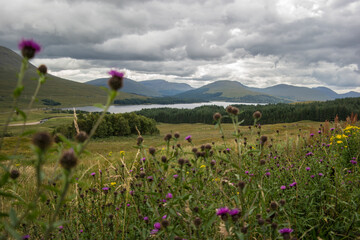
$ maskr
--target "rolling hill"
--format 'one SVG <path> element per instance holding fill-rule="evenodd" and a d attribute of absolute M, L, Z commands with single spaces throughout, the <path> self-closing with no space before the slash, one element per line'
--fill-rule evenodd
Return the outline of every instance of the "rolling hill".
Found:
<path fill-rule="evenodd" d="M 141 81 L 140 83 L 156 91 L 163 96 L 171 96 L 194 89 L 194 88 L 187 84 L 183 83 L 174 83 L 159 79 L 155 79 L 157 80 L 153 80 Z"/>
<path fill-rule="evenodd" d="M 42 85 L 37 98 L 39 101 L 34 104 L 34 107 L 48 107 L 44 103 L 53 101 L 61 104 L 60 107 L 67 107 L 91 105 L 98 103 L 105 103 L 107 98 L 106 92 L 97 87 L 64 79 L 48 74 L 46 83 Z M 12 93 L 16 85 L 17 79 L 17 74 L 21 65 L 22 57 L 8 48 L 2 47 L 0 45 L 0 109 L 9 109 L 13 100 L 12 97 Z M 23 107 L 29 103 L 37 85 L 37 80 L 32 80 L 38 78 L 36 71 L 36 67 L 30 64 L 24 78 L 24 85 L 25 87 L 18 104 Z M 143 97 L 127 93 L 119 94 L 118 99 L 143 98 Z M 41 101 L 47 98 L 47 101 Z"/>
<path fill-rule="evenodd" d="M 122 89 L 120 90 L 123 92 L 140 95 L 150 97 L 158 97 L 162 96 L 160 93 L 150 87 L 148 87 L 144 85 L 139 82 L 132 80 L 128 78 L 124 78 L 124 85 Z M 99 78 L 101 79 L 97 79 L 85 82 L 85 84 L 91 85 L 98 86 L 108 87 L 107 83 L 108 79 L 109 78 Z"/>
<path fill-rule="evenodd" d="M 194 98 L 213 101 L 235 101 L 253 103 L 269 103 L 288 102 L 288 101 L 275 97 L 265 94 L 253 91 L 250 90 L 240 83 L 235 81 L 230 81 L 225 80 L 212 83 L 199 88 L 175 95 L 174 97 L 182 99 L 189 98 Z"/>

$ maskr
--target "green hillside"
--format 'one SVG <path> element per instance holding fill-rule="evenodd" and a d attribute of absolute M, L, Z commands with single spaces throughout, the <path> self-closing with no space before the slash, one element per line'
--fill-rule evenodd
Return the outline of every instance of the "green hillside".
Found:
<path fill-rule="evenodd" d="M 169 82 L 164 80 L 158 79 L 154 80 L 150 80 L 142 81 L 140 83 L 145 86 L 154 90 L 161 94 L 163 96 L 171 96 L 182 93 L 183 92 L 188 91 L 193 89 L 191 86 L 185 83 L 179 83 Z"/>
<path fill-rule="evenodd" d="M 139 82 L 132 80 L 133 79 L 124 78 L 124 83 L 126 83 L 121 90 L 122 91 L 128 93 L 135 94 L 143 96 L 152 97 L 159 97 L 163 95 L 161 94 L 153 88 L 144 85 Z M 90 85 L 107 87 L 107 83 L 108 79 L 106 78 L 99 78 L 101 79 L 97 79 L 85 82 L 85 84 L 89 84 Z"/>
<path fill-rule="evenodd" d="M 67 107 L 91 105 L 98 103 L 105 103 L 107 97 L 105 91 L 98 87 L 63 79 L 49 74 L 46 83 L 41 88 L 37 98 L 40 100 L 36 102 L 33 107 L 48 107 L 50 106 L 43 103 L 56 102 L 61 103 L 56 107 Z M 20 68 L 22 57 L 9 49 L 0 46 L 0 109 L 10 109 L 12 101 L 12 93 L 16 85 L 17 79 L 17 74 Z M 25 88 L 20 98 L 19 103 L 21 107 L 27 106 L 35 90 L 37 83 L 38 76 L 36 72 L 36 67 L 30 64 L 24 79 L 24 84 Z M 122 92 L 121 92 L 117 99 L 145 98 L 144 97 Z"/>
<path fill-rule="evenodd" d="M 197 89 L 192 90 L 179 94 L 175 95 L 175 97 L 180 98 L 194 98 L 213 101 L 237 101 L 241 102 L 262 103 L 271 103 L 286 102 L 285 100 L 265 94 L 260 93 L 249 90 L 245 86 L 238 82 L 234 81 L 219 81 L 209 84 Z"/>

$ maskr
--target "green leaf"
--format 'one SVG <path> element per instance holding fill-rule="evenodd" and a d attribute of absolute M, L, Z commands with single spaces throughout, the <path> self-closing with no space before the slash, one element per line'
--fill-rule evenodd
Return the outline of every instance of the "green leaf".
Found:
<path fill-rule="evenodd" d="M 20 114 L 24 121 L 26 121 L 27 117 L 28 116 L 24 113 L 26 112 L 24 112 L 18 108 L 15 109 L 18 114 Z"/>
<path fill-rule="evenodd" d="M 103 104 L 97 103 L 98 104 L 94 104 L 93 106 L 104 110 L 105 108 L 105 106 Z"/>
<path fill-rule="evenodd" d="M 9 223 L 4 222 L 3 225 L 4 223 L 4 227 L 7 232 L 11 234 L 10 235 L 16 239 L 22 239 L 20 235 L 13 227 L 8 224 Z"/>
<path fill-rule="evenodd" d="M 25 131 L 20 135 L 22 136 L 27 136 L 35 134 L 37 131 L 38 130 L 32 129 L 34 130 L 29 130 Z"/>
<path fill-rule="evenodd" d="M 8 171 L 4 173 L 0 180 L 0 187 L 4 186 L 8 181 L 10 174 Z"/>
<path fill-rule="evenodd" d="M 24 86 L 22 85 L 20 86 L 18 86 L 13 92 L 13 94 L 14 98 L 18 98 L 21 94 L 24 89 Z"/>
<path fill-rule="evenodd" d="M 9 212 L 10 222 L 12 226 L 16 226 L 18 222 L 18 220 L 16 212 L 12 207 Z"/>
<path fill-rule="evenodd" d="M 8 217 L 9 215 L 7 213 L 1 212 L 0 213 L 0 217 Z"/>
<path fill-rule="evenodd" d="M 0 191 L 0 196 L 11 198 L 13 198 L 21 200 L 19 197 L 11 193 Z"/>

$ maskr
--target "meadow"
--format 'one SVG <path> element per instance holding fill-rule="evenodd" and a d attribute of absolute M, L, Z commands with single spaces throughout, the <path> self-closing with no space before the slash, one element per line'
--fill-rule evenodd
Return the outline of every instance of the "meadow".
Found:
<path fill-rule="evenodd" d="M 124 137 L 92 138 L 117 94 L 116 90 L 122 86 L 122 73 L 110 71 L 108 100 L 101 114 L 88 133 L 82 132 L 75 122 L 76 135 L 70 139 L 58 134 L 50 135 L 59 124 L 74 122 L 74 115 L 49 113 L 42 111 L 22 111 L 16 107 L 16 100 L 21 93 L 21 84 L 17 86 L 13 96 L 18 120 L 7 122 L 8 116 L 0 115 L 7 131 L 1 136 L 0 153 L 1 166 L 0 191 L 0 239 L 207 239 L 360 239 L 360 187 L 359 176 L 360 130 L 356 114 L 345 121 L 319 122 L 305 121 L 266 125 L 261 125 L 261 112 L 254 112 L 251 125 L 243 126 L 239 116 L 241 109 L 228 107 L 225 114 L 213 113 L 213 124 L 156 124 L 161 134 L 153 135 L 132 135 Z M 45 117 L 51 119 L 40 125 L 24 126 L 11 126 L 12 123 L 37 121 Z M 223 119 L 231 119 L 230 123 L 223 123 Z"/>

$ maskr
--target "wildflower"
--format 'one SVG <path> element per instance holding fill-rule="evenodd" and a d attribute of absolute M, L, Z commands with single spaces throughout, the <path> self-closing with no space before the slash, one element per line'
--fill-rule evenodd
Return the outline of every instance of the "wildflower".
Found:
<path fill-rule="evenodd" d="M 167 199 L 172 199 L 173 197 L 174 196 L 170 193 L 169 192 L 166 196 Z"/>
<path fill-rule="evenodd" d="M 123 84 L 123 81 L 124 73 L 116 71 L 117 70 L 112 70 L 108 72 L 112 77 L 108 80 L 108 84 L 111 89 L 116 91 L 121 88 L 122 88 Z"/>
<path fill-rule="evenodd" d="M 292 183 L 288 186 L 293 187 L 297 185 L 297 183 L 295 182 Z"/>
<path fill-rule="evenodd" d="M 305 155 L 308 156 L 312 156 L 315 155 L 311 152 L 309 152 Z"/>
<path fill-rule="evenodd" d="M 322 173 L 317 174 L 320 176 L 321 176 L 325 175 Z"/>
<path fill-rule="evenodd" d="M 165 215 L 161 218 L 164 219 L 168 218 L 167 217 L 167 215 Z"/>
<path fill-rule="evenodd" d="M 157 221 L 154 225 L 154 228 L 160 230 L 161 228 L 161 224 L 158 222 Z"/>
<path fill-rule="evenodd" d="M 22 238 L 23 240 L 31 238 L 30 237 L 30 235 L 24 235 Z"/>
<path fill-rule="evenodd" d="M 18 46 L 21 51 L 23 57 L 28 59 L 32 59 L 35 55 L 37 53 L 41 50 L 41 48 L 39 44 L 32 40 L 27 40 L 23 39 L 19 44 Z"/>
<path fill-rule="evenodd" d="M 107 187 L 103 187 L 102 189 L 106 194 L 109 190 L 109 188 Z"/>
<path fill-rule="evenodd" d="M 205 165 L 201 165 L 200 168 L 205 168 L 207 166 Z"/>
<path fill-rule="evenodd" d="M 186 139 L 190 144 L 192 141 L 191 135 L 187 135 L 189 136 L 185 137 L 185 141 Z"/>
<path fill-rule="evenodd" d="M 73 149 L 69 149 L 69 150 L 64 151 L 60 159 L 60 163 L 63 168 L 69 170 L 73 168 L 77 165 L 78 160 L 77 157 L 76 157 Z"/>
<path fill-rule="evenodd" d="M 315 175 L 312 175 L 309 177 L 314 178 L 315 178 Z"/>
<path fill-rule="evenodd" d="M 270 176 L 272 174 L 270 172 L 266 172 L 266 176 Z"/>
<path fill-rule="evenodd" d="M 293 229 L 289 228 L 282 228 L 284 229 L 280 229 L 279 232 L 283 237 L 283 239 L 290 239 L 290 233 L 293 232 Z"/>
<path fill-rule="evenodd" d="M 310 136 L 313 137 L 314 135 L 314 133 L 311 133 Z"/>
<path fill-rule="evenodd" d="M 218 216 L 221 216 L 221 219 L 225 221 L 227 220 L 228 214 L 230 211 L 228 207 L 222 207 L 224 208 L 219 208 L 216 213 Z"/>
<path fill-rule="evenodd" d="M 280 188 L 282 189 L 280 190 L 285 190 L 286 188 L 285 184 L 284 186 L 283 184 Z"/>
<path fill-rule="evenodd" d="M 172 178 L 177 179 L 179 175 L 177 174 L 176 174 L 172 176 L 174 177 Z"/>
<path fill-rule="evenodd" d="M 95 176 L 96 174 L 97 173 L 93 172 L 92 171 L 91 176 Z"/>
<path fill-rule="evenodd" d="M 32 143 L 36 146 L 41 150 L 44 151 L 50 147 L 52 143 L 52 137 L 46 132 L 39 132 L 34 135 L 32 139 Z"/>
<path fill-rule="evenodd" d="M 80 229 L 80 233 L 83 233 L 83 229 Z"/>
<path fill-rule="evenodd" d="M 58 227 L 60 231 L 61 230 L 63 229 L 63 228 L 62 224 L 61 226 Z"/>
<path fill-rule="evenodd" d="M 310 167 L 306 167 L 306 171 L 310 171 Z"/>
<path fill-rule="evenodd" d="M 150 221 L 148 220 L 150 219 L 146 216 L 142 219 L 146 222 Z"/>
<path fill-rule="evenodd" d="M 111 182 L 110 185 L 112 186 L 116 185 L 116 182 Z"/>
<path fill-rule="evenodd" d="M 358 164 L 356 163 L 358 162 L 354 160 L 350 160 L 350 163 L 354 165 Z"/>
<path fill-rule="evenodd" d="M 148 181 L 151 181 L 149 182 L 153 181 L 153 177 L 152 176 L 149 176 L 147 177 Z"/>

